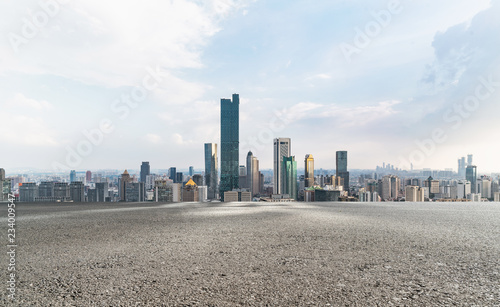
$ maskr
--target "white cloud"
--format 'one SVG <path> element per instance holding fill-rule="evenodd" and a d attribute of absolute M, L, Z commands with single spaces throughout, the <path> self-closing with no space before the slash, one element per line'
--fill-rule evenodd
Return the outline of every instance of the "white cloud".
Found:
<path fill-rule="evenodd" d="M 6 127 L 9 128 L 0 134 L 0 142 L 4 144 L 15 145 L 23 145 L 41 147 L 53 147 L 59 145 L 57 139 L 56 132 L 48 127 L 46 122 L 40 117 L 32 117 L 23 115 L 7 113 L 2 113 L 2 127 Z"/>
<path fill-rule="evenodd" d="M 150 133 L 146 135 L 146 137 L 147 141 L 154 144 L 160 144 L 162 141 L 162 139 L 160 135 Z"/>
<path fill-rule="evenodd" d="M 21 108 L 24 112 L 26 109 L 33 110 L 39 110 L 50 109 L 54 106 L 48 102 L 43 100 L 37 100 L 28 98 L 21 93 L 17 93 L 14 97 L 6 102 L 6 106 L 11 108 L 15 107 L 16 108 Z"/>

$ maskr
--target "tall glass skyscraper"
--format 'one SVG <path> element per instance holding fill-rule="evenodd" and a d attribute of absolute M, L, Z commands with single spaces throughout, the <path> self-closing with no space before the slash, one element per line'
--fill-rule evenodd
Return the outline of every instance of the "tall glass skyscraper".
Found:
<path fill-rule="evenodd" d="M 472 165 L 468 165 L 466 169 L 466 180 L 470 182 L 471 184 L 471 193 L 475 194 L 478 193 L 477 190 L 477 167 Z"/>
<path fill-rule="evenodd" d="M 220 192 L 221 199 L 223 200 L 224 192 L 239 188 L 239 94 L 233 94 L 232 99 L 221 99 L 221 169 Z"/>
<path fill-rule="evenodd" d="M 140 182 L 146 183 L 146 176 L 150 175 L 150 167 L 149 162 L 142 162 L 141 166 L 140 175 Z"/>
<path fill-rule="evenodd" d="M 283 178 L 283 194 L 288 194 L 290 198 L 297 200 L 297 163 L 294 156 L 288 157 L 283 157 L 282 168 L 283 174 L 282 178 Z"/>
<path fill-rule="evenodd" d="M 218 163 L 217 148 L 217 144 L 213 143 L 205 143 L 205 181 L 208 189 L 207 192 L 207 199 L 218 199 Z"/>

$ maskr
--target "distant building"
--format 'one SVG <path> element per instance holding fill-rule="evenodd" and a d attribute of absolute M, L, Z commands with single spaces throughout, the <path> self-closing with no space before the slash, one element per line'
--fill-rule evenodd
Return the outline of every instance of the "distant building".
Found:
<path fill-rule="evenodd" d="M 69 187 L 70 193 L 70 199 L 75 202 L 85 202 L 85 187 L 82 181 L 75 181 L 75 182 L 71 182 Z"/>
<path fill-rule="evenodd" d="M 314 191 L 314 197 L 316 202 L 338 202 L 341 196 L 341 191 L 337 190 L 326 190 L 318 189 Z"/>
<path fill-rule="evenodd" d="M 221 113 L 220 119 L 221 123 L 221 177 L 219 191 L 222 200 L 225 192 L 240 188 L 239 187 L 239 176 L 238 172 L 239 162 L 239 94 L 233 94 L 232 99 L 221 99 L 221 105 L 220 109 Z"/>
<path fill-rule="evenodd" d="M 93 182 L 92 181 L 92 173 L 89 169 L 86 173 L 85 179 L 87 183 Z"/>
<path fill-rule="evenodd" d="M 170 179 L 175 183 L 177 183 L 177 176 L 176 167 L 171 167 L 169 170 L 169 179 Z"/>
<path fill-rule="evenodd" d="M 96 189 L 95 187 L 96 193 L 96 202 L 105 202 L 109 201 L 108 183 L 106 182 L 99 182 L 101 183 L 96 183 Z"/>
<path fill-rule="evenodd" d="M 194 174 L 192 177 L 192 179 L 194 182 L 198 187 L 203 186 L 203 176 L 200 174 Z"/>
<path fill-rule="evenodd" d="M 144 183 L 142 182 L 126 182 L 125 187 L 125 201 L 130 202 L 143 202 L 145 199 L 145 194 Z"/>
<path fill-rule="evenodd" d="M 19 189 L 19 201 L 22 202 L 34 202 L 36 197 L 38 197 L 38 188 L 35 182 L 28 182 L 28 183 L 24 183 L 20 184 Z"/>
<path fill-rule="evenodd" d="M 39 197 L 43 197 L 52 198 L 54 195 L 55 182 L 41 182 L 38 188 L 39 189 L 38 196 Z"/>
<path fill-rule="evenodd" d="M 140 179 L 139 181 L 145 184 L 146 184 L 147 176 L 150 175 L 150 166 L 149 162 L 142 162 L 140 172 Z"/>
<path fill-rule="evenodd" d="M 224 197 L 224 202 L 249 202 L 252 200 L 251 197 L 251 193 L 247 191 L 226 191 Z"/>
<path fill-rule="evenodd" d="M 288 194 L 291 199 L 297 200 L 298 195 L 297 194 L 297 163 L 294 156 L 288 157 L 283 157 L 282 175 L 283 185 L 283 194 Z"/>
<path fill-rule="evenodd" d="M 184 176 L 182 172 L 177 172 L 176 176 L 176 180 L 175 183 L 180 183 L 181 185 L 184 181 Z"/>
<path fill-rule="evenodd" d="M 70 182 L 75 182 L 76 180 L 76 172 L 75 170 L 71 170 L 70 173 Z"/>
<path fill-rule="evenodd" d="M 494 202 L 500 202 L 500 192 L 495 192 L 494 195 Z"/>
<path fill-rule="evenodd" d="M 291 156 L 291 138 L 275 138 L 274 141 L 274 149 L 273 160 L 274 166 L 273 181 L 273 185 L 274 189 L 273 194 L 278 195 L 285 194 L 284 190 L 283 175 L 283 158 Z"/>
<path fill-rule="evenodd" d="M 349 193 L 350 186 L 349 183 L 350 178 L 349 177 L 349 173 L 347 168 L 348 162 L 348 155 L 347 151 L 337 151 L 336 154 L 336 171 L 337 177 L 339 177 L 343 178 L 344 184 L 344 190 L 348 192 Z"/>
<path fill-rule="evenodd" d="M 378 193 L 382 200 L 386 201 L 390 201 L 397 200 L 399 196 L 400 185 L 400 181 L 399 177 L 392 175 L 388 175 L 383 177 L 380 181 L 378 185 Z"/>
<path fill-rule="evenodd" d="M 189 175 L 191 178 L 194 174 L 194 167 L 193 166 L 189 166 Z"/>
<path fill-rule="evenodd" d="M 57 200 L 64 202 L 70 200 L 70 192 L 69 185 L 66 183 L 56 182 L 54 185 L 54 197 Z"/>
<path fill-rule="evenodd" d="M 260 194 L 260 179 L 259 164 L 259 160 L 255 157 L 251 151 L 249 151 L 247 157 L 247 163 L 246 168 L 247 172 L 246 179 L 247 183 L 246 187 L 251 193 L 252 197 L 256 195 Z"/>
<path fill-rule="evenodd" d="M 128 201 L 126 197 L 126 188 L 127 184 L 132 182 L 132 179 L 129 174 L 127 170 L 125 170 L 121 177 L 119 181 L 119 193 L 120 201 L 124 202 L 127 201 Z"/>
<path fill-rule="evenodd" d="M 207 143 L 203 146 L 205 146 L 205 182 L 208 188 L 207 195 L 207 199 L 218 199 L 218 167 L 217 148 L 217 144 L 213 143 Z"/>
<path fill-rule="evenodd" d="M 305 167 L 304 180 L 305 182 L 304 187 L 307 188 L 314 186 L 314 160 L 313 155 L 309 154 L 308 153 L 305 157 Z"/>
<path fill-rule="evenodd" d="M 424 202 L 425 200 L 425 193 L 424 189 L 418 186 L 406 186 L 405 192 L 406 198 L 405 197 L 406 202 Z"/>
<path fill-rule="evenodd" d="M 155 202 L 166 202 L 170 203 L 173 202 L 173 187 L 172 183 L 168 184 L 166 179 L 165 181 L 164 179 L 160 179 L 155 181 L 154 190 L 154 198 L 153 198 Z"/>
<path fill-rule="evenodd" d="M 466 169 L 466 180 L 470 182 L 471 184 L 471 193 L 474 194 L 478 193 L 477 188 L 477 167 L 472 165 L 468 165 Z"/>
<path fill-rule="evenodd" d="M 199 202 L 198 187 L 195 182 L 191 179 L 184 185 L 182 193 L 182 201 L 185 202 Z"/>

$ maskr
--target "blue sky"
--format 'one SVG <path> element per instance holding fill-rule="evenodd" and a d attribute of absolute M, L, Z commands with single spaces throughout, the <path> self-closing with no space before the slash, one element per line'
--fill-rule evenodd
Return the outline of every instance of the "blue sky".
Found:
<path fill-rule="evenodd" d="M 27 167 L 65 169 L 139 168 L 141 161 L 150 161 L 152 168 L 203 166 L 203 142 L 219 142 L 219 100 L 240 93 L 240 161 L 250 149 L 259 158 L 262 168 L 272 168 L 272 137 L 292 137 L 292 152 L 301 164 L 306 154 L 314 154 L 317 168 L 335 168 L 335 150 L 349 150 L 349 168 L 372 168 L 384 162 L 407 168 L 411 162 L 415 168 L 456 169 L 456 158 L 472 153 L 480 172 L 500 172 L 498 136 L 500 105 L 500 6 L 498 1 L 242 1 L 233 0 L 181 1 L 40 1 L 10 1 L 0 2 L 0 105 L 1 131 L 0 167 L 11 169 Z"/>

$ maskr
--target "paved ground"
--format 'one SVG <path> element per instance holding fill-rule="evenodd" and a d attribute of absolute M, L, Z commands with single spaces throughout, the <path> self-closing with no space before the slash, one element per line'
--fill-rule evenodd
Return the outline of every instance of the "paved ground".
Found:
<path fill-rule="evenodd" d="M 404 306 L 500 306 L 500 204 L 377 203 L 369 204 L 356 203 L 234 204 L 209 203 L 205 204 L 17 204 L 17 268 L 18 272 L 17 299 L 14 304 L 6 299 L 6 290 L 2 290 L 1 304 L 24 306 L 130 306 L 138 305 L 197 306 L 308 306 Z M 7 205 L 0 205 L 1 242 L 7 242 L 6 220 Z M 7 254 L 2 252 L 0 268 L 7 274 Z"/>

